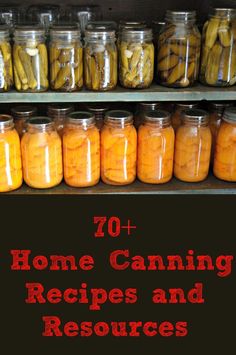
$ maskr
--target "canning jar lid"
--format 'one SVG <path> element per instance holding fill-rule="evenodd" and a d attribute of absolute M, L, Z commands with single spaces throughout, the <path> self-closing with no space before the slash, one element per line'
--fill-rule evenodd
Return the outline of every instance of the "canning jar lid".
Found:
<path fill-rule="evenodd" d="M 85 38 L 90 39 L 108 39 L 106 38 L 115 39 L 116 37 L 116 35 L 115 30 L 110 29 L 103 27 L 105 28 L 99 29 L 86 29 L 85 32 Z"/>
<path fill-rule="evenodd" d="M 129 28 L 136 27 L 134 28 L 139 27 L 145 27 L 147 26 L 146 21 L 137 21 L 129 20 L 131 21 L 124 20 L 120 20 L 119 23 L 119 29 L 121 29 L 125 27 L 131 27 Z"/>
<path fill-rule="evenodd" d="M 111 110 L 107 112 L 105 116 L 105 121 L 111 120 L 114 121 L 131 121 L 132 123 L 133 119 L 133 114 L 131 112 L 124 110 Z"/>
<path fill-rule="evenodd" d="M 91 112 L 85 111 L 76 111 L 72 113 L 71 113 L 67 116 L 67 120 L 70 124 L 71 123 L 82 125 L 87 125 L 95 123 L 95 116 Z"/>
<path fill-rule="evenodd" d="M 64 25 L 60 24 L 62 25 L 53 25 L 50 30 L 50 34 L 53 38 L 53 36 L 66 35 L 77 36 L 79 37 L 81 33 L 77 25 L 72 25 L 66 24 L 68 25 Z"/>
<path fill-rule="evenodd" d="M 233 102 L 219 101 L 214 101 L 216 102 L 212 101 L 214 102 L 209 102 L 209 110 L 212 111 L 222 111 L 228 107 L 232 107 L 233 106 Z"/>
<path fill-rule="evenodd" d="M 137 104 L 139 105 L 138 106 L 139 110 L 144 111 L 150 111 L 148 110 L 152 111 L 156 109 L 161 106 L 160 102 L 141 102 Z"/>
<path fill-rule="evenodd" d="M 226 108 L 223 115 L 223 120 L 230 123 L 236 123 L 236 107 L 228 107 L 230 108 Z"/>
<path fill-rule="evenodd" d="M 101 103 L 89 103 L 91 104 L 87 104 L 86 107 L 89 111 L 97 113 L 97 112 L 102 113 L 103 113 L 109 110 L 109 106 L 106 105 Z"/>
<path fill-rule="evenodd" d="M 37 108 L 33 106 L 23 105 L 19 106 L 17 106 L 11 109 L 11 112 L 15 120 L 16 119 L 28 119 L 28 117 L 30 117 L 36 114 L 37 110 Z"/>
<path fill-rule="evenodd" d="M 49 116 L 49 117 L 57 115 L 60 116 L 58 115 L 64 116 L 72 112 L 73 112 L 74 108 L 73 105 L 61 104 L 51 104 L 53 105 L 49 105 L 48 108 L 47 112 Z"/>
<path fill-rule="evenodd" d="M 0 129 L 3 129 L 7 127 L 13 127 L 14 123 L 13 122 L 13 117 L 11 115 L 1 114 L 0 115 Z"/>
<path fill-rule="evenodd" d="M 86 29 L 90 30 L 99 29 L 99 30 L 104 29 L 116 30 L 117 28 L 117 23 L 114 21 L 89 21 L 86 27 Z"/>
<path fill-rule="evenodd" d="M 45 127 L 45 128 L 49 127 L 53 127 L 54 125 L 54 123 L 51 118 L 44 116 L 37 116 L 35 117 L 29 118 L 27 121 L 27 125 L 30 126 L 37 128 L 40 128 Z"/>
<path fill-rule="evenodd" d="M 181 11 L 171 10 L 167 10 L 166 13 L 166 21 L 182 21 L 186 22 L 188 21 L 192 21 L 196 20 L 196 12 L 195 10 L 191 11 Z"/>
<path fill-rule="evenodd" d="M 200 105 L 196 102 L 178 102 L 180 103 L 176 103 L 176 108 L 179 109 L 193 109 L 198 107 Z"/>
<path fill-rule="evenodd" d="M 152 40 L 153 36 L 153 32 L 151 28 L 142 28 L 138 27 L 140 28 L 124 28 L 121 32 L 121 37 L 125 39 L 127 37 L 138 37 L 141 39 L 143 39 Z"/>
<path fill-rule="evenodd" d="M 31 25 L 19 25 L 15 27 L 14 35 L 15 37 L 34 36 L 45 36 L 45 30 L 42 26 L 38 25 L 33 25 L 33 24 Z"/>
<path fill-rule="evenodd" d="M 208 114 L 205 110 L 199 109 L 187 109 L 182 112 L 182 115 L 183 119 L 189 121 L 193 123 L 207 123 L 209 118 Z"/>
<path fill-rule="evenodd" d="M 145 120 L 146 120 L 150 122 L 157 122 L 165 120 L 170 120 L 170 113 L 164 110 L 158 110 L 160 109 L 156 110 L 150 111 L 145 114 Z"/>

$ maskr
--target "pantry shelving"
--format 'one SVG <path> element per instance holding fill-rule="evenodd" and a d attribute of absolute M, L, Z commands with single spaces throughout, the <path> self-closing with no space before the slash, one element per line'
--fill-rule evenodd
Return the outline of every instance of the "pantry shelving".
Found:
<path fill-rule="evenodd" d="M 131 102 L 154 101 L 194 101 L 209 100 L 207 101 L 216 100 L 236 100 L 236 87 L 222 88 L 212 87 L 208 87 L 198 84 L 192 87 L 183 89 L 173 89 L 153 84 L 150 88 L 142 90 L 129 90 L 118 86 L 115 90 L 107 92 L 94 92 L 83 89 L 82 91 L 68 93 L 48 91 L 49 92 L 35 93 L 24 93 L 13 91 L 2 93 L 0 93 L 0 103 L 50 103 L 73 102 L 77 103 L 84 102 Z"/>

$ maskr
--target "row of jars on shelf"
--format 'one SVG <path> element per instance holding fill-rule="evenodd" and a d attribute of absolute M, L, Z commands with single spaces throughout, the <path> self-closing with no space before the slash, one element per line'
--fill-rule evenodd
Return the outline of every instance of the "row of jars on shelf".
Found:
<path fill-rule="evenodd" d="M 56 91 L 73 91 L 80 90 L 84 84 L 87 89 L 95 91 L 104 91 L 113 90 L 117 84 L 119 70 L 119 80 L 122 86 L 126 88 L 141 89 L 148 88 L 154 80 L 154 58 L 155 60 L 152 29 L 145 27 L 124 27 L 120 30 L 117 46 L 116 42 L 116 31 L 104 27 L 90 28 L 85 31 L 85 43 L 83 47 L 80 37 L 80 32 L 77 27 L 60 25 L 50 29 L 49 60 L 49 66 L 47 48 L 45 44 L 45 30 L 22 25 L 14 30 L 13 65 L 12 69 L 11 48 L 7 29 L 0 30 L 0 90 L 9 91 L 14 83 L 18 91 L 36 92 L 45 91 L 50 87 Z M 215 9 L 213 13 L 203 27 L 202 44 L 202 58 L 201 55 L 201 36 L 196 24 L 196 11 L 187 12 L 167 11 L 166 18 L 166 23 L 159 34 L 156 60 L 158 83 L 170 87 L 185 87 L 192 86 L 198 78 L 204 84 L 212 86 L 233 86 L 236 82 L 236 10 L 228 9 Z"/>
<path fill-rule="evenodd" d="M 131 112 L 122 110 L 108 111 L 105 116 L 104 124 L 100 132 L 96 125 L 95 116 L 91 112 L 85 111 L 72 112 L 67 115 L 66 122 L 60 136 L 56 129 L 54 121 L 48 117 L 33 117 L 28 119 L 26 123 L 26 131 L 23 135 L 21 141 L 15 128 L 12 116 L 6 115 L 0 115 L 0 191 L 5 192 L 20 188 L 23 178 L 27 185 L 34 188 L 48 188 L 58 185 L 64 179 L 69 186 L 76 187 L 83 187 L 94 186 L 99 182 L 100 176 L 104 183 L 112 185 L 124 185 L 131 184 L 137 176 L 143 183 L 160 184 L 170 181 L 173 175 L 181 181 L 190 182 L 199 182 L 205 179 L 208 174 L 211 158 L 213 159 L 213 170 L 216 177 L 228 181 L 236 181 L 236 107 L 228 107 L 224 112 L 222 121 L 215 136 L 211 132 L 209 125 L 209 116 L 207 112 L 197 108 L 184 110 L 181 114 L 181 123 L 176 130 L 176 135 L 171 124 L 171 116 L 169 112 L 162 110 L 147 111 L 139 124 L 138 133 L 133 124 L 133 116 Z"/>

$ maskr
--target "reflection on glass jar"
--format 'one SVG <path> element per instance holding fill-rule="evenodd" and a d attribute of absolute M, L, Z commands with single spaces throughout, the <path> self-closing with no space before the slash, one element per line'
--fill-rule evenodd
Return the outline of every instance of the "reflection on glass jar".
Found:
<path fill-rule="evenodd" d="M 174 131 L 171 125 L 170 115 L 167 111 L 157 110 L 145 114 L 144 121 L 139 128 L 138 133 L 138 150 L 137 173 L 138 178 L 144 183 L 159 184 L 168 182 L 172 178 L 173 170 L 174 148 L 174 144 L 175 138 Z"/>
<path fill-rule="evenodd" d="M 195 102 L 180 102 L 182 103 L 177 103 L 176 102 L 174 111 L 171 117 L 172 125 L 175 131 L 176 131 L 181 124 L 181 121 L 182 113 L 186 110 L 199 108 L 199 103 Z"/>
<path fill-rule="evenodd" d="M 21 159 L 20 142 L 19 137 L 14 127 L 13 118 L 8 115 L 0 115 L 0 192 L 5 192 L 17 189 L 22 185 L 22 166 Z"/>
<path fill-rule="evenodd" d="M 83 84 L 83 51 L 82 44 L 80 38 L 80 32 L 77 27 L 69 26 L 54 26 L 50 31 L 50 43 L 49 47 L 50 69 L 50 83 L 51 89 L 58 91 L 62 91 L 69 92 L 78 90 L 82 88 Z"/>
<path fill-rule="evenodd" d="M 167 11 L 166 16 L 166 24 L 163 28 L 159 36 L 158 43 L 158 61 L 157 65 L 158 81 L 163 85 L 170 87 L 187 87 L 193 85 L 197 79 L 199 70 L 201 36 L 196 24 L 196 12 L 194 11 L 185 12 L 173 11 Z"/>
<path fill-rule="evenodd" d="M 107 112 L 104 125 L 101 134 L 101 178 L 104 183 L 112 185 L 126 185 L 131 183 L 135 180 L 136 174 L 137 143 L 137 135 L 136 130 L 133 125 L 133 116 L 129 111 L 114 110 Z"/>
<path fill-rule="evenodd" d="M 64 171 L 64 179 L 67 184 L 74 187 L 86 187 L 95 185 L 99 182 L 100 176 L 100 135 L 95 123 L 94 115 L 85 111 L 80 111 L 70 114 L 67 120 L 63 136 L 63 149 Z"/>
<path fill-rule="evenodd" d="M 218 178 L 227 181 L 231 181 L 236 182 L 236 144 L 235 146 L 236 138 L 236 107 L 232 107 L 226 109 L 223 115 L 223 119 L 219 129 L 218 134 L 216 140 L 216 144 L 214 160 L 214 168 L 213 166 L 214 175 Z"/>
<path fill-rule="evenodd" d="M 101 103 L 89 103 L 91 104 L 87 104 L 86 107 L 88 111 L 94 114 L 95 118 L 96 125 L 99 130 L 101 130 L 103 126 L 104 122 L 105 115 L 108 110 L 109 110 L 109 106 L 105 104 Z"/>
<path fill-rule="evenodd" d="M 117 50 L 115 42 L 115 31 L 109 30 L 86 30 L 85 35 L 84 61 L 85 81 L 86 88 L 95 91 L 106 91 L 111 90 L 115 88 L 117 84 Z"/>
<path fill-rule="evenodd" d="M 63 131 L 66 119 L 70 113 L 72 113 L 74 110 L 74 106 L 69 104 L 53 104 L 48 106 L 47 115 L 54 121 L 55 125 L 55 127 L 60 136 L 64 135 L 63 134 Z"/>
<path fill-rule="evenodd" d="M 23 136 L 21 142 L 21 147 L 23 168 L 24 180 L 30 187 L 42 189 L 54 187 L 60 183 L 63 177 L 62 158 L 62 146 L 60 137 L 55 129 L 54 123 L 50 118 L 44 117 L 35 117 L 28 120 L 27 125 L 27 131 Z"/>
<path fill-rule="evenodd" d="M 0 91 L 8 91 L 12 88 L 13 84 L 13 76 L 12 57 L 11 48 L 9 35 L 9 31 L 6 26 L 0 26 Z"/>
<path fill-rule="evenodd" d="M 207 177 L 209 169 L 211 149 L 211 132 L 208 123 L 209 120 L 207 112 L 197 109 L 192 110 L 186 110 L 183 114 L 182 125 L 177 129 L 175 145 L 174 170 L 174 176 L 180 180 L 188 182 L 198 182 L 203 180 Z"/>
<path fill-rule="evenodd" d="M 11 109 L 12 117 L 13 115 L 15 127 L 20 137 L 26 132 L 26 121 L 30 118 L 37 115 L 37 108 L 32 106 L 26 105 L 22 105 L 24 106 L 17 106 Z"/>
<path fill-rule="evenodd" d="M 48 80 L 48 62 L 47 49 L 45 43 L 45 33 L 43 29 L 39 28 L 34 28 L 30 26 L 20 26 L 15 29 L 14 36 L 13 58 L 14 74 L 15 86 L 18 91 L 39 92 L 47 90 L 49 85 Z"/>
<path fill-rule="evenodd" d="M 212 86 L 230 86 L 236 83 L 236 9 L 223 9 L 215 8 L 213 11 L 208 20 L 204 25 L 202 39 L 202 55 L 200 77 L 200 81 L 204 84 Z"/>

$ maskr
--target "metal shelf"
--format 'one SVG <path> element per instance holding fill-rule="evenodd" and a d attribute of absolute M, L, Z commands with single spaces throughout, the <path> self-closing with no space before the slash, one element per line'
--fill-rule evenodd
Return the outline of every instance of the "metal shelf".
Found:
<path fill-rule="evenodd" d="M 216 100 L 236 100 L 236 87 L 224 88 L 220 88 L 208 87 L 198 84 L 190 88 L 180 89 L 172 89 L 153 84 L 149 89 L 139 90 L 131 90 L 118 87 L 115 90 L 107 92 L 93 92 L 83 89 L 82 91 L 70 93 L 54 92 L 50 91 L 42 93 L 22 93 L 14 91 L 4 93 L 0 93 L 0 103 L 38 103 L 61 102 L 119 102 L 160 101 L 185 101 Z"/>
<path fill-rule="evenodd" d="M 168 183 L 161 185 L 154 185 L 144 184 L 136 180 L 133 184 L 125 186 L 112 186 L 106 185 L 101 182 L 96 186 L 89 188 L 72 188 L 63 183 L 58 186 L 51 189 L 44 189 L 44 190 L 28 188 L 25 184 L 18 190 L 7 193 L 9 195 L 50 195 L 101 195 L 99 194 L 108 195 L 119 195 L 124 194 L 143 195 L 141 194 L 150 195 L 163 195 L 172 194 L 176 195 L 185 194 L 191 195 L 195 194 L 214 195 L 224 194 L 229 195 L 236 194 L 236 183 L 229 183 L 221 181 L 210 175 L 205 181 L 198 183 L 183 183 L 174 178 Z"/>

